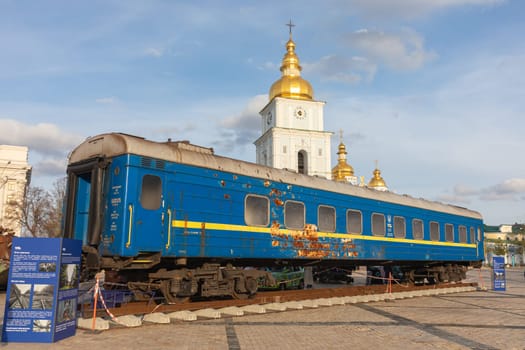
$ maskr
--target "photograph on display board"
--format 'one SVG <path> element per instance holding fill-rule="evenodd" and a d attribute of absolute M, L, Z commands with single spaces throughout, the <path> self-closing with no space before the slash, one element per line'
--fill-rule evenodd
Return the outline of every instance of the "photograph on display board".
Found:
<path fill-rule="evenodd" d="M 78 284 L 79 274 L 79 264 L 62 264 L 61 269 L 59 285 L 59 289 L 62 290 L 76 288 Z"/>
<path fill-rule="evenodd" d="M 31 284 L 11 284 L 9 302 L 9 309 L 28 309 L 30 305 Z"/>
<path fill-rule="evenodd" d="M 75 319 L 75 300 L 73 299 L 67 299 L 59 302 L 58 305 L 57 316 L 57 320 L 56 318 L 57 323 L 61 323 Z"/>
<path fill-rule="evenodd" d="M 41 262 L 40 264 L 39 262 L 38 268 L 39 272 L 55 272 L 56 270 L 56 263 L 45 262 Z"/>
<path fill-rule="evenodd" d="M 39 319 L 35 320 L 33 320 L 33 326 L 32 331 L 35 332 L 50 332 L 51 330 L 51 320 Z"/>
<path fill-rule="evenodd" d="M 53 305 L 54 291 L 54 285 L 50 284 L 35 284 L 33 290 L 33 296 L 32 309 L 38 309 L 47 310 L 52 309 Z"/>

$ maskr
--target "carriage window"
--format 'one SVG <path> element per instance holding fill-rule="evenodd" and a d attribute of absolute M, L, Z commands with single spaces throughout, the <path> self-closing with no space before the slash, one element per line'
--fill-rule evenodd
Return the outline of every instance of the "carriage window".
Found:
<path fill-rule="evenodd" d="M 430 239 L 434 241 L 439 241 L 440 238 L 439 225 L 437 222 L 430 222 Z"/>
<path fill-rule="evenodd" d="M 329 232 L 335 232 L 336 220 L 335 208 L 321 205 L 318 208 L 318 227 L 320 231 Z"/>
<path fill-rule="evenodd" d="M 374 213 L 373 215 L 372 213 L 372 234 L 376 236 L 384 236 L 385 234 L 385 218 L 383 214 Z"/>
<path fill-rule="evenodd" d="M 403 238 L 406 236 L 406 229 L 405 218 L 403 217 L 395 216 L 394 219 L 394 237 L 398 237 Z"/>
<path fill-rule="evenodd" d="M 460 225 L 458 228 L 459 236 L 459 241 L 462 243 L 466 243 L 467 241 L 467 230 L 465 226 Z"/>
<path fill-rule="evenodd" d="M 481 241 L 481 230 L 478 226 L 477 233 L 477 241 Z"/>
<path fill-rule="evenodd" d="M 162 192 L 162 183 L 160 177 L 152 175 L 145 175 L 142 180 L 142 188 L 140 198 L 140 203 L 144 209 L 155 210 L 159 208 L 161 204 Z"/>
<path fill-rule="evenodd" d="M 286 201 L 284 210 L 285 214 L 285 227 L 293 229 L 298 229 L 302 230 L 304 228 L 305 218 L 305 209 L 304 204 L 300 202 L 290 201 Z"/>
<path fill-rule="evenodd" d="M 360 211 L 352 210 L 348 210 L 347 213 L 347 233 L 357 234 L 361 234 L 362 232 L 362 214 Z"/>
<path fill-rule="evenodd" d="M 424 238 L 424 234 L 423 221 L 419 219 L 413 219 L 412 222 L 412 229 L 413 239 L 418 239 L 420 240 Z"/>
<path fill-rule="evenodd" d="M 475 243 L 475 231 L 474 227 L 470 227 L 470 243 Z"/>
<path fill-rule="evenodd" d="M 267 226 L 269 223 L 269 199 L 265 197 L 261 196 L 251 195 L 247 195 L 245 202 L 245 221 L 247 225 L 258 226 Z"/>
<path fill-rule="evenodd" d="M 454 229 L 452 224 L 445 224 L 445 240 L 449 242 L 453 242 L 454 240 Z"/>

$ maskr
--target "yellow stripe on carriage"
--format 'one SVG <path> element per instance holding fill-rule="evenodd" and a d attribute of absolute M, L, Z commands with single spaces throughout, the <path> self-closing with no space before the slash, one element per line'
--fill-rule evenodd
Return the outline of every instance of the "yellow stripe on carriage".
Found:
<path fill-rule="evenodd" d="M 280 235 L 296 235 L 303 232 L 299 230 L 281 229 L 277 229 L 266 227 L 215 223 L 178 220 L 172 220 L 172 227 L 176 228 L 216 230 L 217 231 L 229 231 L 252 232 L 273 234 Z M 478 245 L 471 243 L 460 243 L 450 242 L 432 241 L 412 239 L 371 236 L 358 234 L 340 233 L 335 233 L 316 231 L 315 234 L 320 237 L 359 240 L 380 241 L 401 243 L 414 244 L 431 245 L 448 246 L 470 248 L 476 248 Z"/>

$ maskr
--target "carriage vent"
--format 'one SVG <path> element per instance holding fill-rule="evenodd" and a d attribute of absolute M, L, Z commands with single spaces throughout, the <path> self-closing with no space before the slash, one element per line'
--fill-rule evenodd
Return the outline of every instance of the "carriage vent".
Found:
<path fill-rule="evenodd" d="M 142 157 L 141 160 L 141 166 L 146 167 L 150 167 L 152 166 L 152 162 L 153 162 L 151 158 Z"/>
<path fill-rule="evenodd" d="M 165 167 L 165 161 L 163 160 L 156 160 L 156 168 L 159 169 L 164 169 Z"/>

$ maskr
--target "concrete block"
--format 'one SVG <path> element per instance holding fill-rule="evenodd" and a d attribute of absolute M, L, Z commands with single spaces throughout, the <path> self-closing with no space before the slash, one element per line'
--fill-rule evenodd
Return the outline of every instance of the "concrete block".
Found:
<path fill-rule="evenodd" d="M 384 293 L 383 296 L 384 296 L 384 300 L 389 301 L 394 300 L 395 298 L 395 293 Z"/>
<path fill-rule="evenodd" d="M 261 305 L 253 304 L 254 305 L 250 305 L 242 306 L 241 309 L 242 310 L 245 312 L 251 313 L 262 314 L 266 313 L 266 309 L 262 306 Z"/>
<path fill-rule="evenodd" d="M 332 306 L 333 304 L 332 298 L 318 298 L 320 299 L 316 299 L 317 304 L 320 306 Z"/>
<path fill-rule="evenodd" d="M 318 308 L 319 306 L 317 300 L 313 300 L 309 299 L 307 300 L 300 301 L 302 302 L 300 303 L 304 306 L 302 307 L 311 308 Z"/>
<path fill-rule="evenodd" d="M 156 312 L 158 313 L 151 313 L 145 314 L 143 318 L 143 322 L 147 322 L 161 324 L 167 324 L 171 321 L 169 316 L 163 313 L 162 313 Z"/>
<path fill-rule="evenodd" d="M 395 293 L 400 295 L 400 298 L 412 298 L 414 297 L 412 293 L 407 291 L 405 292 L 403 292 Z"/>
<path fill-rule="evenodd" d="M 371 302 L 375 301 L 375 296 L 371 294 L 367 294 L 369 295 L 362 295 L 361 298 L 361 302 Z"/>
<path fill-rule="evenodd" d="M 284 311 L 286 310 L 286 306 L 284 304 L 280 303 L 268 303 L 270 304 L 266 304 L 262 305 L 268 310 L 273 311 Z"/>
<path fill-rule="evenodd" d="M 193 312 L 185 310 L 181 311 L 173 312 L 166 315 L 172 320 L 193 321 L 197 320 L 197 315 Z"/>
<path fill-rule="evenodd" d="M 142 325 L 142 321 L 141 318 L 134 315 L 124 315 L 122 316 L 116 317 L 114 321 L 113 320 L 110 322 L 126 327 L 137 327 Z"/>
<path fill-rule="evenodd" d="M 382 301 L 386 299 L 387 298 L 387 294 L 386 293 L 383 293 L 379 294 L 375 294 L 374 296 L 374 300 L 377 301 Z"/>
<path fill-rule="evenodd" d="M 93 330 L 107 330 L 110 328 L 109 323 L 108 321 L 99 317 L 98 316 L 95 320 L 95 326 Z M 90 318 L 91 319 L 78 318 L 77 323 L 77 327 L 83 329 L 91 330 L 92 328 L 92 319 Z"/>
<path fill-rule="evenodd" d="M 211 318 L 216 319 L 221 318 L 221 313 L 215 309 L 209 308 L 205 308 L 207 309 L 196 310 L 195 313 L 197 316 L 198 317 Z"/>
<path fill-rule="evenodd" d="M 242 316 L 244 315 L 244 311 L 238 307 L 234 306 L 230 307 L 227 307 L 218 309 L 218 310 L 221 315 L 228 316 Z"/>
<path fill-rule="evenodd" d="M 345 303 L 345 299 L 341 297 L 332 297 L 331 299 L 330 297 L 332 304 L 333 305 L 344 305 Z"/>
<path fill-rule="evenodd" d="M 288 309 L 294 309 L 299 310 L 304 308 L 303 304 L 301 302 L 289 301 L 291 302 L 286 302 L 282 304 Z"/>
<path fill-rule="evenodd" d="M 354 296 L 346 296 L 348 297 L 344 297 L 346 305 L 347 304 L 354 304 L 358 302 L 358 298 Z"/>

